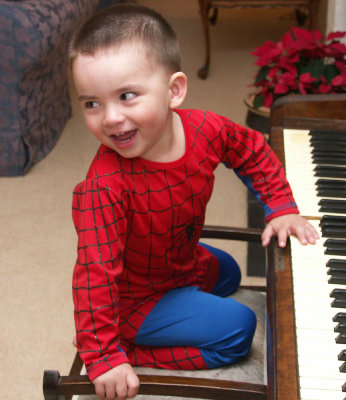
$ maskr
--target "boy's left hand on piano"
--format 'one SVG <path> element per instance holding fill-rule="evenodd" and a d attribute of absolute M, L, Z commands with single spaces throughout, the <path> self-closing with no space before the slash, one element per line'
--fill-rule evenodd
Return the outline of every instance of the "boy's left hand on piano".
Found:
<path fill-rule="evenodd" d="M 315 228 L 303 217 L 297 214 L 289 214 L 277 217 L 268 222 L 262 234 L 262 245 L 267 246 L 270 242 L 271 238 L 274 236 L 278 236 L 278 243 L 280 247 L 286 247 L 287 238 L 291 235 L 295 235 L 299 240 L 301 244 L 305 245 L 310 244 L 314 244 L 319 237 L 319 235 Z"/>

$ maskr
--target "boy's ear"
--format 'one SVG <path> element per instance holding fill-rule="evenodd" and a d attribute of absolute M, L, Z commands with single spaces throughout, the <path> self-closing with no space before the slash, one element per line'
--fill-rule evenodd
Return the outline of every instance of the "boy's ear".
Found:
<path fill-rule="evenodd" d="M 170 93 L 171 98 L 170 99 L 170 107 L 171 109 L 179 107 L 183 102 L 186 96 L 187 92 L 187 79 L 186 75 L 182 72 L 177 72 L 173 74 L 172 74 L 169 81 Z"/>

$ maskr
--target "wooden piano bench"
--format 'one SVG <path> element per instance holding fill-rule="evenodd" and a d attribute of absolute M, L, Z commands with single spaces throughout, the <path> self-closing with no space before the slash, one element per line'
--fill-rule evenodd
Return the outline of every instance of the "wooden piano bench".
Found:
<path fill-rule="evenodd" d="M 139 395 L 135 399 L 161 399 L 173 397 L 182 400 L 186 398 L 222 400 L 267 400 L 267 370 L 271 371 L 272 358 L 267 341 L 267 331 L 268 313 L 272 308 L 272 303 L 268 301 L 266 287 L 241 287 L 232 297 L 247 305 L 257 314 L 257 326 L 251 350 L 245 359 L 238 363 L 230 366 L 211 370 L 187 371 L 164 370 L 148 368 L 135 368 L 141 383 Z M 82 361 L 77 353 L 69 375 L 61 377 L 58 371 L 45 371 L 43 382 L 44 400 L 97 400 L 93 386 L 85 373 Z M 250 228 L 235 228 L 206 226 L 203 231 L 202 238 L 240 240 L 260 242 L 261 238 L 261 230 Z M 270 264 L 272 262 L 274 245 L 270 245 L 267 250 L 268 255 L 267 259 Z M 270 301 L 272 296 L 268 296 Z"/>

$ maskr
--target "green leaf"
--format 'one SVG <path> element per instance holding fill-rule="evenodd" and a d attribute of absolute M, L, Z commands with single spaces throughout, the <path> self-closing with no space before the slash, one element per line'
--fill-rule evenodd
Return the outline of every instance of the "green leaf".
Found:
<path fill-rule="evenodd" d="M 254 108 L 257 109 L 263 105 L 264 101 L 264 96 L 261 94 L 259 94 L 255 96 L 253 103 Z"/>
<path fill-rule="evenodd" d="M 331 80 L 336 76 L 339 74 L 339 70 L 334 66 L 336 65 L 331 64 L 329 65 L 325 65 L 324 70 L 323 76 L 324 75 L 326 79 L 328 84 L 330 84 Z"/>
<path fill-rule="evenodd" d="M 265 67 L 261 67 L 256 76 L 255 84 L 262 82 L 266 77 L 268 73 L 270 68 L 267 66 L 263 66 Z"/>
<path fill-rule="evenodd" d="M 319 78 L 322 74 L 323 76 L 324 68 L 324 63 L 322 59 L 312 59 L 307 66 L 307 72 L 310 72 L 311 76 L 315 78 Z"/>

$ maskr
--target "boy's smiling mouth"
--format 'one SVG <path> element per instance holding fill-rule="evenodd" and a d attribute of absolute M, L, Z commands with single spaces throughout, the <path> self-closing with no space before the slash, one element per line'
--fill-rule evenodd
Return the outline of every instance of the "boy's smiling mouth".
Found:
<path fill-rule="evenodd" d="M 138 132 L 137 129 L 132 129 L 134 130 L 125 131 L 121 133 L 111 135 L 111 137 L 114 142 L 117 146 L 122 148 L 130 146 L 134 142 L 137 132 Z"/>

